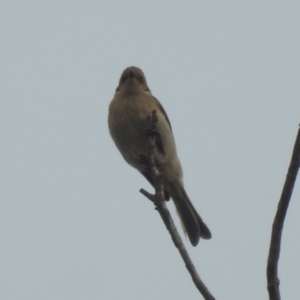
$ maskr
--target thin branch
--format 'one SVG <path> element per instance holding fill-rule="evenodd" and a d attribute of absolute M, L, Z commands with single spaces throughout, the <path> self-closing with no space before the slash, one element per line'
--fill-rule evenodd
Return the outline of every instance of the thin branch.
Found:
<path fill-rule="evenodd" d="M 156 111 L 154 110 L 151 115 L 149 124 L 150 124 L 148 132 L 149 134 L 149 140 L 150 144 L 147 156 L 142 156 L 142 160 L 147 161 L 147 165 L 149 169 L 154 182 L 155 190 L 155 196 L 149 193 L 143 189 L 140 190 L 141 193 L 154 203 L 154 204 L 170 234 L 174 243 L 180 254 L 191 276 L 194 283 L 204 298 L 206 300 L 216 300 L 202 281 L 198 274 L 196 269 L 187 251 L 177 230 L 173 221 L 170 213 L 167 208 L 164 198 L 164 190 L 162 176 L 159 171 L 156 165 L 154 158 L 154 151 L 156 139 L 160 134 L 156 130 L 156 126 L 157 120 Z"/>
<path fill-rule="evenodd" d="M 300 128 L 299 130 L 296 139 L 290 164 L 278 206 L 275 218 L 274 219 L 272 230 L 267 267 L 267 286 L 270 300 L 281 300 L 280 294 L 279 285 L 280 282 L 278 276 L 278 264 L 280 253 L 282 231 L 285 218 L 293 190 L 299 168 L 300 164 Z"/>

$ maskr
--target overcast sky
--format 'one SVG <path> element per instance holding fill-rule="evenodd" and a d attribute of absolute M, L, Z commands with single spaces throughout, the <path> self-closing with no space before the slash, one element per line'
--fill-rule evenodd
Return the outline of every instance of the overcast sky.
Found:
<path fill-rule="evenodd" d="M 185 187 L 190 197 L 212 232 L 213 238 L 194 247 L 182 236 L 202 279 L 217 299 L 267 299 L 266 280 L 266 264 L 272 222 L 287 170 L 300 118 L 300 1 L 169 1 L 65 1 L 1 0 L 0 5 L 0 146 L 1 151 L 0 228 L 0 298 L 6 300 L 60 300 L 129 299 L 133 300 L 172 299 L 201 299 L 157 212 L 149 201 L 138 192 L 140 188 L 154 191 L 139 173 L 124 162 L 110 138 L 107 123 L 108 106 L 113 96 L 121 73 L 125 67 L 134 65 L 143 69 L 152 92 L 162 103 L 170 118 L 184 172 Z M 300 258 L 299 232 L 300 228 L 300 183 L 298 179 L 288 212 L 283 234 L 280 271 L 282 299 L 300 299 Z M 172 202 L 169 206 L 182 234 Z"/>

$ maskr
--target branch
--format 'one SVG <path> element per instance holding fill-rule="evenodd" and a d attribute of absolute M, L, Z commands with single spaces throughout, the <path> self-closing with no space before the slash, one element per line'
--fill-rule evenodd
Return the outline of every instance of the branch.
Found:
<path fill-rule="evenodd" d="M 279 281 L 278 274 L 278 264 L 280 253 L 282 231 L 285 218 L 293 190 L 299 168 L 300 164 L 300 130 L 299 128 L 295 143 L 291 160 L 287 175 L 278 206 L 275 218 L 273 223 L 269 253 L 267 267 L 267 286 L 270 300 L 280 300 Z"/>
<path fill-rule="evenodd" d="M 147 166 L 153 179 L 155 190 L 155 196 L 149 193 L 143 189 L 140 190 L 141 193 L 154 203 L 156 209 L 159 213 L 172 238 L 174 244 L 178 250 L 185 264 L 187 269 L 191 276 L 194 283 L 204 298 L 206 300 L 215 300 L 215 299 L 200 278 L 192 261 L 187 251 L 177 230 L 173 221 L 170 213 L 167 208 L 164 197 L 164 188 L 163 184 L 162 175 L 159 171 L 155 162 L 154 157 L 154 151 L 156 139 L 161 135 L 156 131 L 156 124 L 158 120 L 156 115 L 156 111 L 154 110 L 150 118 L 148 133 L 149 135 L 149 146 L 148 155 L 143 155 L 142 159 L 147 162 Z"/>

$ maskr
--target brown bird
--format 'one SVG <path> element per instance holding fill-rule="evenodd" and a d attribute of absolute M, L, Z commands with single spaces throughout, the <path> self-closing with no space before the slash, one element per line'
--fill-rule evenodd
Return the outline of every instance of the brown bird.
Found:
<path fill-rule="evenodd" d="M 147 84 L 146 79 L 142 70 L 133 66 L 125 69 L 122 74 L 113 99 L 110 104 L 109 111 L 108 122 L 110 133 L 117 147 L 126 161 L 132 166 L 142 173 L 149 182 L 153 185 L 153 180 L 146 166 L 142 164 L 140 155 L 148 151 L 149 140 L 147 136 L 147 130 L 149 126 L 149 117 L 154 109 L 158 119 L 156 126 L 159 137 L 156 141 L 154 156 L 159 170 L 162 174 L 166 201 L 170 197 L 173 199 L 183 225 L 193 246 L 198 244 L 199 238 L 210 239 L 211 235 L 210 231 L 192 204 L 184 188 L 183 181 L 183 174 L 181 165 L 177 155 L 175 142 L 170 122 L 168 117 L 164 109 L 160 103 L 152 94 Z"/>

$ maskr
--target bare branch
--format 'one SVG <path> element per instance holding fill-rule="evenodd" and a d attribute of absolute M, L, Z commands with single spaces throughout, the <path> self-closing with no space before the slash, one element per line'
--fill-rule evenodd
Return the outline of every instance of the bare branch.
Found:
<path fill-rule="evenodd" d="M 171 236 L 175 246 L 176 246 L 191 276 L 194 283 L 204 298 L 206 300 L 215 300 L 215 299 L 200 278 L 194 265 L 187 251 L 177 230 L 173 221 L 170 213 L 167 208 L 164 198 L 164 190 L 162 176 L 159 171 L 156 165 L 154 158 L 154 151 L 156 139 L 160 135 L 156 130 L 156 126 L 157 120 L 156 111 L 154 110 L 150 118 L 149 127 L 148 134 L 149 132 L 149 139 L 150 143 L 149 150 L 147 157 L 143 156 L 143 159 L 147 161 L 147 165 L 149 169 L 154 182 L 155 190 L 155 196 L 142 189 L 139 191 L 144 195 L 153 202 L 156 208 L 164 222 Z"/>
<path fill-rule="evenodd" d="M 293 190 L 299 168 L 300 162 L 300 130 L 299 128 L 295 143 L 293 152 L 290 164 L 278 206 L 275 218 L 274 219 L 272 230 L 267 267 L 267 286 L 270 300 L 280 300 L 279 281 L 278 274 L 278 264 L 280 253 L 282 231 L 285 218 Z"/>

